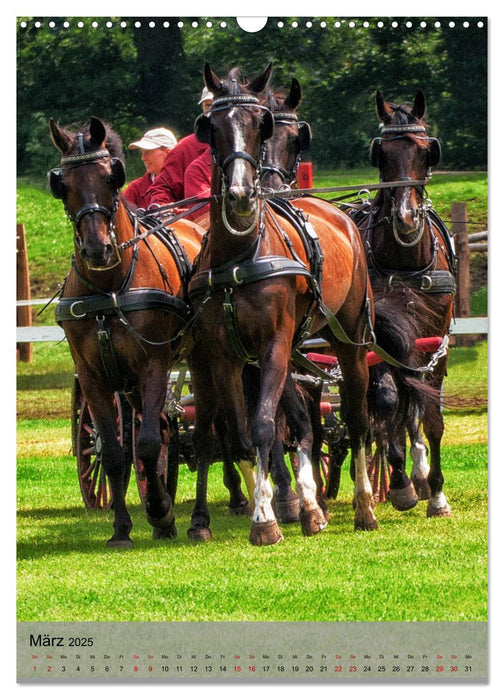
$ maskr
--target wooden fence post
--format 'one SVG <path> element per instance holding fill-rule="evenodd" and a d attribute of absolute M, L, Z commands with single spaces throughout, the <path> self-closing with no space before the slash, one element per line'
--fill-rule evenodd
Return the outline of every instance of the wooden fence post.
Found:
<path fill-rule="evenodd" d="M 457 292 L 455 300 L 455 315 L 459 318 L 463 318 L 470 317 L 470 292 L 471 288 L 470 267 L 470 254 L 467 227 L 467 208 L 465 203 L 452 203 L 451 208 L 452 232 L 455 242 L 455 247 L 457 258 Z M 456 344 L 462 346 L 468 346 L 473 344 L 472 337 L 465 335 L 458 335 Z"/>
<path fill-rule="evenodd" d="M 16 259 L 17 269 L 16 282 L 17 292 L 16 296 L 17 300 L 28 300 L 31 298 L 26 241 L 25 228 L 23 224 L 17 224 L 16 229 L 16 248 L 17 254 Z M 32 326 L 31 306 L 22 306 L 16 308 L 16 320 L 17 326 Z M 28 362 L 32 362 L 32 344 L 28 342 L 26 343 L 18 343 L 16 347 L 17 357 L 20 361 Z"/>

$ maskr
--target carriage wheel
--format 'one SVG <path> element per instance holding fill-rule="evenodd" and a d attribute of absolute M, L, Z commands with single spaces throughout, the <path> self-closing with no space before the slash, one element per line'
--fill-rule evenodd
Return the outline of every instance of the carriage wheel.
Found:
<path fill-rule="evenodd" d="M 101 440 L 87 401 L 81 395 L 80 404 L 77 409 L 75 433 L 75 448 L 80 489 L 85 504 L 88 509 L 110 509 L 113 505 L 110 485 L 103 466 Z M 114 403 L 116 410 L 117 433 L 118 441 L 123 445 L 125 434 L 125 417 L 122 410 L 126 400 L 117 393 L 114 397 Z M 131 469 L 131 460 L 126 453 L 125 490 L 128 485 Z M 127 408 L 123 409 L 127 412 Z"/>
<path fill-rule="evenodd" d="M 173 503 L 175 500 L 178 481 L 179 460 L 178 437 L 178 424 L 176 418 L 170 418 L 161 413 L 160 423 L 161 439 L 161 448 L 157 465 L 157 471 L 166 487 Z M 144 508 L 147 495 L 147 479 L 143 463 L 136 453 L 136 443 L 142 420 L 141 413 L 133 412 L 132 448 L 133 462 L 139 495 Z"/>

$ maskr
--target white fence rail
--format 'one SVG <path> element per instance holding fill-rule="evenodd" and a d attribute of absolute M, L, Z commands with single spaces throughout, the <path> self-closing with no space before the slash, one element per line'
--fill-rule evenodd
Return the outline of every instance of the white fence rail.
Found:
<path fill-rule="evenodd" d="M 24 326 L 16 328 L 16 343 L 60 341 L 66 339 L 63 330 L 58 326 Z M 488 334 L 488 317 L 471 317 L 469 318 L 457 318 L 453 320 L 450 328 L 450 332 L 455 335 L 472 334 L 477 335 L 484 334 Z M 16 302 L 18 306 L 44 305 L 52 302 L 50 299 L 34 299 L 32 300 L 20 301 Z M 315 343 L 321 344 L 316 338 Z"/>

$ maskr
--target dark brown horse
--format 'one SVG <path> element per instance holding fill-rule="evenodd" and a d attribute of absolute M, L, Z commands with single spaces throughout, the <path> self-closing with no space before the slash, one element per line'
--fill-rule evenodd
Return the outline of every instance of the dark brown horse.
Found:
<path fill-rule="evenodd" d="M 194 442 L 198 468 L 198 487 L 189 536 L 197 541 L 211 537 L 206 491 L 208 467 L 212 460 L 212 426 L 217 411 L 224 410 L 236 459 L 257 461 L 257 481 L 250 539 L 253 544 L 273 544 L 282 538 L 271 505 L 271 489 L 268 479 L 268 460 L 275 437 L 275 417 L 280 401 L 298 441 L 297 491 L 300 496 L 302 532 L 313 535 L 325 527 L 326 520 L 317 503 L 310 458 L 312 435 L 309 417 L 298 399 L 288 370 L 292 346 L 308 334 L 323 334 L 330 342 L 339 359 L 344 379 L 341 410 L 348 426 L 355 469 L 355 528 L 367 530 L 377 528 L 365 459 L 365 443 L 368 426 L 366 396 L 368 377 L 366 354 L 373 317 L 365 256 L 358 230 L 350 219 L 329 203 L 309 198 L 295 200 L 287 214 L 271 216 L 270 205 L 260 199 L 259 180 L 265 141 L 271 137 L 274 126 L 272 114 L 257 98 L 268 82 L 271 66 L 244 86 L 233 72 L 223 81 L 206 64 L 204 72 L 205 83 L 215 97 L 210 113 L 199 118 L 195 128 L 199 139 L 211 144 L 214 155 L 210 225 L 189 289 L 195 306 L 194 345 L 189 359 L 196 403 Z M 256 412 L 248 432 L 242 378 L 243 363 L 255 359 L 261 370 Z"/>
<path fill-rule="evenodd" d="M 50 128 L 53 142 L 62 155 L 60 168 L 50 171 L 50 185 L 53 195 L 62 199 L 74 231 L 74 258 L 57 310 L 57 318 L 65 331 L 83 392 L 95 421 L 102 445 L 103 463 L 110 481 L 114 503 L 114 534 L 107 544 L 112 547 L 132 547 L 130 536 L 132 523 L 126 507 L 124 479 L 125 466 L 123 450 L 118 442 L 113 392 L 123 391 L 143 417 L 135 451 L 144 464 L 147 480 L 146 514 L 156 538 L 170 538 L 177 535 L 171 498 L 156 468 L 161 445 L 160 416 L 166 398 L 168 373 L 180 349 L 181 335 L 190 317 L 186 296 L 190 266 L 200 248 L 202 230 L 188 221 L 178 221 L 171 231 L 149 235 L 136 216 L 127 209 L 119 192 L 125 178 L 120 141 L 115 133 L 94 117 L 88 126 L 77 133 L 61 128 L 51 119 Z"/>
<path fill-rule="evenodd" d="M 380 190 L 365 213 L 357 211 L 353 215 L 362 233 L 367 254 L 375 300 L 394 317 L 406 314 L 415 320 L 421 337 L 448 335 L 455 291 L 455 260 L 447 230 L 427 198 L 425 186 L 432 168 L 438 164 L 441 152 L 438 140 L 427 136 L 427 124 L 423 121 L 425 102 L 423 93 L 418 91 L 412 107 L 386 102 L 378 90 L 376 97 L 377 114 L 382 124 L 380 137 L 373 140 L 371 148 L 371 163 L 379 169 L 381 182 L 390 183 L 390 187 Z M 426 384 L 434 389 L 432 394 L 410 419 L 409 426 L 413 464 L 412 479 L 420 498 L 429 498 L 427 516 L 450 516 L 450 508 L 442 489 L 444 481 L 441 468 L 441 441 L 443 433 L 443 422 L 439 398 L 448 360 L 446 347 L 425 377 Z M 405 472 L 405 442 L 394 428 L 394 407 L 403 396 L 401 386 L 402 372 L 380 366 L 376 380 L 383 388 L 382 398 L 389 451 L 389 460 L 393 469 L 390 485 L 390 497 L 396 508 L 403 510 L 416 506 L 417 496 Z M 419 427 L 421 419 L 430 449 L 430 469 L 427 460 L 427 452 Z M 410 180 L 411 186 L 395 186 L 394 182 Z M 431 359 L 425 355 L 424 364 Z"/>

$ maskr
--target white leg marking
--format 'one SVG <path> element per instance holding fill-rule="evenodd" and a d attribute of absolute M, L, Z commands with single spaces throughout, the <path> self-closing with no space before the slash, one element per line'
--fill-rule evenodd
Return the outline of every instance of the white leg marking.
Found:
<path fill-rule="evenodd" d="M 260 456 L 258 454 L 257 459 L 257 477 L 255 491 L 255 509 L 251 520 L 256 523 L 262 523 L 271 522 L 276 520 L 271 504 L 273 492 L 269 479 L 268 471 L 261 468 Z"/>
<path fill-rule="evenodd" d="M 297 489 L 300 500 L 301 507 L 308 511 L 315 510 L 318 506 L 316 498 L 316 485 L 313 476 L 313 470 L 310 458 L 305 451 L 298 447 L 297 450 L 298 472 L 296 479 Z"/>
<path fill-rule="evenodd" d="M 440 492 L 431 498 L 429 503 L 431 508 L 438 510 L 448 507 L 448 503 L 446 498 L 443 492 Z"/>
<path fill-rule="evenodd" d="M 410 452 L 413 462 L 413 466 L 411 476 L 412 478 L 421 479 L 427 479 L 429 472 L 429 464 L 427 458 L 427 448 L 422 442 L 416 441 L 411 447 Z"/>

